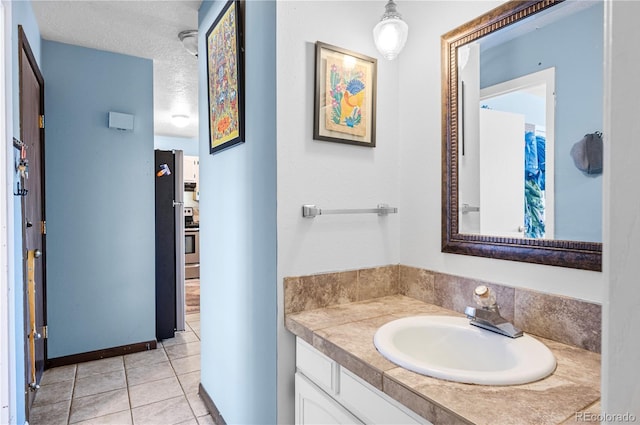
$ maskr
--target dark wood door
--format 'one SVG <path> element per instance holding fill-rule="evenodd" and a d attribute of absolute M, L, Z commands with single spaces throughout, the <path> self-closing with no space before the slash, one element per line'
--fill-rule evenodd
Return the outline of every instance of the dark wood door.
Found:
<path fill-rule="evenodd" d="M 21 197 L 22 214 L 23 260 L 23 267 L 25 283 L 25 309 L 26 381 L 32 390 L 39 384 L 44 368 L 46 352 L 45 251 L 45 241 L 46 227 L 44 201 L 44 81 L 23 30 L 19 26 L 19 80 L 20 112 L 20 137 L 24 147 L 21 153 L 20 179 L 22 188 L 26 189 L 26 194 Z M 27 414 L 35 393 L 27 390 Z"/>

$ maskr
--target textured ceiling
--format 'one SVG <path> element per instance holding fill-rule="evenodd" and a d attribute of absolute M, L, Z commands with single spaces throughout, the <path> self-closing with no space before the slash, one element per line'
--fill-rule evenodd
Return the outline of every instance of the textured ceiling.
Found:
<path fill-rule="evenodd" d="M 197 13 L 201 0 L 162 1 L 152 0 L 120 1 L 88 1 L 78 0 L 56 1 L 32 1 L 37 21 L 43 39 L 145 58 L 153 59 L 154 97 L 154 131 L 156 135 L 193 138 L 198 136 L 198 79 L 197 58 L 187 52 L 178 38 L 178 33 L 184 30 L 197 29 Z M 170 122 L 173 114 L 181 114 L 190 116 L 190 124 L 183 128 L 176 127 Z"/>

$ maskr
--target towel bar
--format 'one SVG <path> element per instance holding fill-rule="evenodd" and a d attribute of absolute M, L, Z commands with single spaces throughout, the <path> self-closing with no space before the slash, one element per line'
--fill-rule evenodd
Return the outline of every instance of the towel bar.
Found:
<path fill-rule="evenodd" d="M 398 208 L 394 207 L 390 207 L 386 204 L 379 204 L 377 208 L 365 209 L 323 209 L 316 206 L 307 204 L 302 206 L 302 215 L 306 218 L 313 218 L 319 215 L 342 214 L 376 213 L 381 216 L 384 216 L 389 214 L 398 212 Z"/>

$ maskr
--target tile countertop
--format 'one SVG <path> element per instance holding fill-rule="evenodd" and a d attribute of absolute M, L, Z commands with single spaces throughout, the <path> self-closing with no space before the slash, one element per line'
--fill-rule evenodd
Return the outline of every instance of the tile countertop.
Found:
<path fill-rule="evenodd" d="M 401 295 L 394 295 L 285 315 L 285 325 L 290 331 L 310 344 L 375 387 L 435 424 L 552 424 L 573 423 L 578 412 L 592 411 L 597 408 L 600 396 L 600 355 L 595 353 L 547 339 L 536 337 L 547 345 L 556 357 L 557 367 L 554 373 L 545 379 L 525 385 L 505 386 L 486 386 L 457 383 L 424 376 L 399 367 L 378 353 L 373 343 L 374 334 L 379 327 L 386 323 L 399 318 L 416 315 L 462 315 L 456 312 Z"/>

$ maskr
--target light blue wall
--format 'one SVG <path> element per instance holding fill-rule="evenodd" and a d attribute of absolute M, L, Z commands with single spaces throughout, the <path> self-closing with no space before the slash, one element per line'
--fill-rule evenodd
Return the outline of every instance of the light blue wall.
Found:
<path fill-rule="evenodd" d="M 24 326 L 24 298 L 23 269 L 22 220 L 21 203 L 19 197 L 14 197 L 14 245 L 15 249 L 14 262 L 15 280 L 14 284 L 15 320 L 13 324 L 15 329 L 16 391 L 16 423 L 21 424 L 25 422 L 25 401 L 24 392 L 26 387 L 25 376 L 25 358 L 24 343 L 25 339 Z M 18 24 L 22 26 L 35 58 L 41 69 L 41 36 L 30 1 L 15 1 L 11 3 L 12 30 L 12 88 L 13 110 L 13 133 L 15 138 L 20 138 L 19 68 L 18 53 Z M 15 188 L 20 176 L 15 173 L 12 187 Z M 18 151 L 14 149 L 14 155 L 17 161 Z"/>
<path fill-rule="evenodd" d="M 201 382 L 227 422 L 235 424 L 277 424 L 277 400 L 276 363 L 277 352 L 276 229 L 276 58 L 275 52 L 276 1 L 249 1 L 244 3 L 246 10 L 245 52 L 246 142 L 214 155 L 209 155 L 207 119 L 200 119 L 200 180 L 203 186 L 200 193 L 201 239 L 201 349 L 202 363 Z M 225 2 L 206 2 L 199 11 L 199 86 L 200 117 L 207 117 L 207 92 L 205 35 Z"/>
<path fill-rule="evenodd" d="M 570 155 L 571 147 L 586 134 L 603 129 L 603 1 L 594 6 L 556 23 L 535 31 L 528 35 L 481 53 L 481 88 L 556 66 L 555 167 L 555 239 L 563 239 L 601 242 L 602 238 L 602 176 L 586 176 L 576 168 Z M 583 105 L 595 105 L 587 109 Z"/>
<path fill-rule="evenodd" d="M 195 138 L 186 138 L 154 135 L 154 148 L 161 150 L 182 150 L 185 156 L 199 156 L 199 148 L 198 143 L 199 139 Z"/>
<path fill-rule="evenodd" d="M 153 65 L 149 60 L 48 41 L 42 41 L 43 73 L 45 78 L 46 146 L 47 279 L 47 310 L 49 329 L 49 358 L 53 358 L 155 339 L 155 248 L 153 106 Z M 135 115 L 134 131 L 128 132 L 108 128 L 109 110 Z"/>

